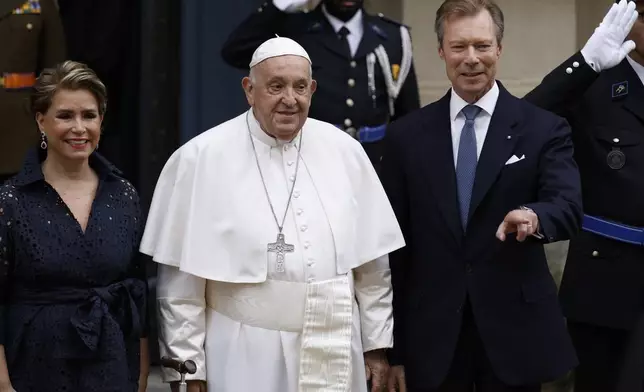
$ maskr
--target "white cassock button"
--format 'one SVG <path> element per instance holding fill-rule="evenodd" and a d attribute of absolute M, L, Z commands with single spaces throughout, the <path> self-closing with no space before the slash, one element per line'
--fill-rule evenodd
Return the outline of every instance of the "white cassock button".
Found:
<path fill-rule="evenodd" d="M 350 64 L 351 67 L 354 68 L 358 65 L 357 64 L 355 61 L 351 61 Z"/>
<path fill-rule="evenodd" d="M 574 68 L 578 68 L 580 64 L 576 61 L 574 62 L 572 63 L 574 64 L 572 64 Z"/>
<path fill-rule="evenodd" d="M 26 27 L 28 30 L 32 30 L 33 28 L 33 27 L 32 23 L 27 23 Z"/>
<path fill-rule="evenodd" d="M 352 120 L 347 118 L 347 119 L 344 120 L 344 125 L 347 127 L 351 127 L 352 123 Z"/>
<path fill-rule="evenodd" d="M 572 74 L 573 70 L 573 69 L 569 67 L 566 69 L 566 73 L 568 74 Z"/>
<path fill-rule="evenodd" d="M 289 166 L 291 166 L 295 163 L 292 161 L 288 161 L 287 164 Z"/>
<path fill-rule="evenodd" d="M 289 178 L 289 179 L 291 182 L 295 181 L 295 176 L 293 175 L 292 174 Z"/>
<path fill-rule="evenodd" d="M 315 282 L 315 279 L 314 278 L 310 278 L 306 281 L 309 283 L 311 283 Z"/>
<path fill-rule="evenodd" d="M 313 259 L 309 259 L 307 264 L 309 267 L 313 267 L 315 265 L 315 261 Z"/>
<path fill-rule="evenodd" d="M 299 198 L 300 194 L 300 192 L 296 190 L 295 192 L 294 190 L 293 197 L 298 198 Z"/>
<path fill-rule="evenodd" d="M 305 232 L 309 229 L 308 228 L 306 225 L 302 225 L 301 227 L 301 231 L 304 232 Z"/>
<path fill-rule="evenodd" d="M 599 252 L 597 251 L 593 251 L 592 254 L 593 257 L 597 257 L 599 256 Z"/>
<path fill-rule="evenodd" d="M 289 147 L 289 145 L 284 145 L 284 151 L 288 151 Z"/>
<path fill-rule="evenodd" d="M 613 141 L 615 143 L 619 143 L 620 139 L 618 138 L 614 138 Z"/>
<path fill-rule="evenodd" d="M 354 105 L 354 101 L 350 98 L 349 97 L 346 101 L 347 106 L 349 107 L 353 107 Z"/>
<path fill-rule="evenodd" d="M 302 209 L 298 209 L 296 212 L 296 213 L 298 216 L 302 215 L 304 211 Z"/>
<path fill-rule="evenodd" d="M 349 79 L 348 82 L 348 86 L 350 87 L 354 87 L 355 85 L 355 80 L 353 79 Z"/>
<path fill-rule="evenodd" d="M 311 245 L 310 242 L 309 243 L 308 241 L 304 243 L 304 247 L 305 249 L 309 249 Z"/>

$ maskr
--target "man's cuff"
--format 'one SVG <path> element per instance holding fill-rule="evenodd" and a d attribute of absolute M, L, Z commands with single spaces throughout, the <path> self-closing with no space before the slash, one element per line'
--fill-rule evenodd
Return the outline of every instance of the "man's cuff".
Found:
<path fill-rule="evenodd" d="M 545 237 L 542 232 L 542 228 L 540 222 L 538 214 L 532 209 L 528 207 L 524 206 L 521 206 L 520 209 L 534 213 L 537 217 L 537 228 L 536 232 L 532 234 L 532 236 L 540 240 L 544 240 L 546 238 Z"/>
<path fill-rule="evenodd" d="M 586 54 L 584 49 L 582 49 L 581 52 L 582 57 L 583 57 L 585 62 L 596 72 L 599 73 L 601 70 L 599 68 L 598 64 L 590 58 L 590 57 L 587 53 Z"/>

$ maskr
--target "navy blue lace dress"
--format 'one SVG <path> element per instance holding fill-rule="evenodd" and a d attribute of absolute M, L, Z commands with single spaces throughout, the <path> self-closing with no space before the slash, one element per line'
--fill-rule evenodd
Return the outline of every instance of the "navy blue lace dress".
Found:
<path fill-rule="evenodd" d="M 128 392 L 137 390 L 139 374 L 139 343 L 145 331 L 145 304 L 146 288 L 143 266 L 139 264 L 138 247 L 142 224 L 137 194 L 130 183 L 120 177 L 120 171 L 95 152 L 90 158 L 90 164 L 99 177 L 99 184 L 85 233 L 55 190 L 45 182 L 41 170 L 42 152 L 32 152 L 20 173 L 0 187 L 0 344 L 4 345 L 11 381 L 17 392 Z"/>

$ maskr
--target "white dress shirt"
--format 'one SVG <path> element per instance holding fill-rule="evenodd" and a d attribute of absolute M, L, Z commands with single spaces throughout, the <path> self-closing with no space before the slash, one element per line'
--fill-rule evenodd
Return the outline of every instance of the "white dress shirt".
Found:
<path fill-rule="evenodd" d="M 480 107 L 482 110 L 475 120 L 475 131 L 477 147 L 477 159 L 479 158 L 482 150 L 489 126 L 491 118 L 495 108 L 499 95 L 499 87 L 495 81 L 493 87 L 473 105 Z M 463 99 L 451 88 L 450 111 L 451 133 L 452 138 L 454 162 L 455 168 L 457 162 L 459 145 L 462 129 L 465 124 L 465 115 L 460 111 L 469 104 Z"/>
<path fill-rule="evenodd" d="M 643 84 L 644 84 L 644 66 L 640 64 L 635 61 L 629 56 L 626 57 L 626 58 L 636 73 Z"/>
<path fill-rule="evenodd" d="M 362 10 L 358 10 L 354 16 L 348 21 L 346 23 L 329 13 L 324 4 L 322 7 L 322 11 L 337 34 L 342 27 L 346 27 L 350 33 L 347 37 L 351 52 L 352 57 L 354 56 L 362 39 L 364 31 Z"/>

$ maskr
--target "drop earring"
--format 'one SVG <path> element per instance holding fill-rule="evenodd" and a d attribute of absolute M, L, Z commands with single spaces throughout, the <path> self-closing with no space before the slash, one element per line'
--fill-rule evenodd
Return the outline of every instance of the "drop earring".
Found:
<path fill-rule="evenodd" d="M 48 145 L 47 144 L 46 136 L 44 132 L 42 130 L 41 132 L 41 140 L 40 147 L 41 149 L 46 150 Z"/>

